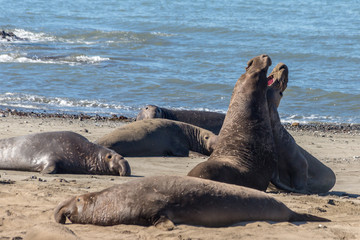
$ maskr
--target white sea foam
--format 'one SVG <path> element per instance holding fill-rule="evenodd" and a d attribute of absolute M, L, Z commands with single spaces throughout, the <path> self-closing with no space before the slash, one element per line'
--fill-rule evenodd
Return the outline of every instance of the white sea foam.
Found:
<path fill-rule="evenodd" d="M 14 54 L 12 53 L 10 54 L 1 54 L 0 57 L 0 62 L 3 63 L 32 63 L 53 64 L 67 64 L 71 65 L 88 64 L 94 64 L 110 60 L 109 58 L 105 58 L 98 56 L 84 56 L 86 55 L 74 56 L 64 57 L 54 58 L 48 59 L 50 58 L 39 58 L 35 56 L 33 57 L 29 57 L 25 55 Z"/>
<path fill-rule="evenodd" d="M 292 123 L 296 122 L 300 123 L 319 122 L 346 122 L 346 120 L 339 118 L 341 117 L 329 116 L 324 116 L 316 114 L 307 115 L 295 114 L 293 115 L 288 116 L 284 115 L 281 115 L 281 122 L 284 123 Z"/>
<path fill-rule="evenodd" d="M 14 93 L 8 93 L 0 94 L 0 105 L 4 107 L 13 108 L 17 108 L 38 110 L 55 111 L 73 112 L 96 113 L 101 113 L 116 114 L 119 110 L 126 111 L 134 109 L 125 105 L 119 104 L 115 104 L 102 102 L 98 100 L 80 99 L 76 99 L 56 97 L 48 97 L 37 95 Z"/>
<path fill-rule="evenodd" d="M 103 58 L 99 56 L 93 56 L 89 57 L 91 56 L 79 55 L 81 56 L 77 56 L 74 58 L 78 61 L 76 62 L 93 63 L 91 64 L 96 63 L 104 61 L 107 61 L 111 59 L 107 58 Z"/>
<path fill-rule="evenodd" d="M 160 36 L 167 37 L 176 36 L 176 34 L 165 33 L 161 32 L 151 32 L 152 35 Z"/>
<path fill-rule="evenodd" d="M 13 32 L 15 35 L 21 38 L 25 39 L 29 41 L 35 42 L 52 41 L 56 41 L 56 37 L 43 33 L 36 33 L 32 32 L 22 29 L 15 29 Z"/>

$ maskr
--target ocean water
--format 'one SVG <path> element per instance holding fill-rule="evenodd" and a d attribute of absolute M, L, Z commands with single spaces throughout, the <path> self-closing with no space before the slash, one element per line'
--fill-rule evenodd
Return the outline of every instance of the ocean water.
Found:
<path fill-rule="evenodd" d="M 313 122 L 360 123 L 360 6 L 356 0 L 342 1 L 274 1 L 208 1 L 170 1 L 166 0 L 152 1 L 148 0 L 130 1 L 71 0 L 56 1 L 32 0 L 12 1 L 0 0 L 0 30 L 11 32 L 24 40 L 9 41 L 0 38 L 0 107 L 30 111 L 55 113 L 76 113 L 95 114 L 107 116 L 113 114 L 134 117 L 143 105 L 152 104 L 169 108 L 204 110 L 226 112 L 235 82 L 244 73 L 247 61 L 253 57 L 264 53 L 270 56 L 273 63 L 268 72 L 279 62 L 286 63 L 290 70 L 288 86 L 278 110 L 283 122 Z"/>

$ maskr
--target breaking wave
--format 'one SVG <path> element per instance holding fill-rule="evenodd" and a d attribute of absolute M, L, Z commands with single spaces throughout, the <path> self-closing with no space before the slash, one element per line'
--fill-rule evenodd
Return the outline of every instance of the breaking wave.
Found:
<path fill-rule="evenodd" d="M 101 62 L 110 60 L 110 58 L 105 58 L 98 56 L 91 56 L 79 55 L 60 57 L 36 57 L 38 56 L 29 57 L 25 54 L 21 54 L 9 53 L 7 54 L 1 54 L 0 57 L 0 63 L 29 63 L 52 64 L 67 64 L 71 65 L 88 64 L 96 64 Z"/>

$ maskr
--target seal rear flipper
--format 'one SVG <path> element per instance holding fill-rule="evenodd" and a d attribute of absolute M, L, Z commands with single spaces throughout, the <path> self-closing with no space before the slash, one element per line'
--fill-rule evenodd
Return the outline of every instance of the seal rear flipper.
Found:
<path fill-rule="evenodd" d="M 154 224 L 155 227 L 159 229 L 169 231 L 174 229 L 175 227 L 174 223 L 169 219 L 165 216 L 160 216 L 160 217 Z"/>
<path fill-rule="evenodd" d="M 307 221 L 320 222 L 330 222 L 331 220 L 324 218 L 309 214 L 304 214 L 293 212 L 289 218 L 289 222 Z"/>

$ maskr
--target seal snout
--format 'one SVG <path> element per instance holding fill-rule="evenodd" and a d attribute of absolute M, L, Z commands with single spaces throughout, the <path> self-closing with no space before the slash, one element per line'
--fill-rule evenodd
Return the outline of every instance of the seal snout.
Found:
<path fill-rule="evenodd" d="M 287 65 L 284 65 L 286 64 L 280 62 L 280 63 L 277 64 L 270 74 L 267 79 L 268 81 L 268 86 L 272 86 L 272 87 L 277 89 L 282 92 L 287 88 L 288 77 L 289 71 Z"/>
<path fill-rule="evenodd" d="M 65 224 L 67 218 L 70 214 L 69 209 L 69 205 L 73 202 L 75 198 L 74 197 L 60 203 L 56 208 L 54 212 L 54 217 L 56 222 L 61 224 Z"/>
<path fill-rule="evenodd" d="M 122 157 L 120 157 L 122 158 L 118 160 L 119 170 L 119 175 L 122 176 L 130 176 L 131 174 L 131 169 L 129 164 L 127 160 Z"/>
<path fill-rule="evenodd" d="M 271 59 L 268 55 L 264 54 L 263 54 L 259 57 L 267 64 L 265 65 L 270 66 L 272 63 Z"/>

